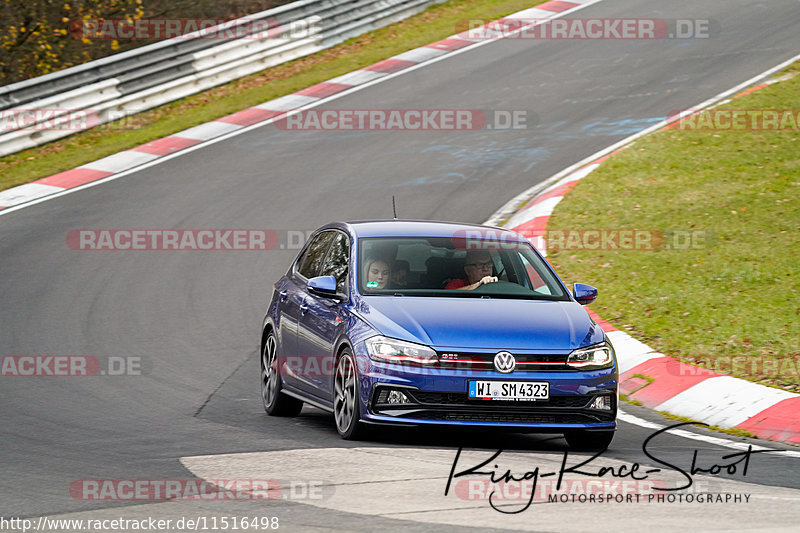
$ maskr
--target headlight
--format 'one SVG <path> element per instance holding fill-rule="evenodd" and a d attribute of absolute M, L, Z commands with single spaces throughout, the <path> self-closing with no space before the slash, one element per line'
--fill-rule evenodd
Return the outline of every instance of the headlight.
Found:
<path fill-rule="evenodd" d="M 599 344 L 575 350 L 568 356 L 567 365 L 577 369 L 588 370 L 592 370 L 611 367 L 614 363 L 614 352 L 610 343 L 605 342 Z"/>
<path fill-rule="evenodd" d="M 434 364 L 438 362 L 438 358 L 436 352 L 429 347 L 400 340 L 388 338 L 381 336 L 376 336 L 365 341 L 369 357 L 374 361 L 394 363 L 399 363 Z"/>

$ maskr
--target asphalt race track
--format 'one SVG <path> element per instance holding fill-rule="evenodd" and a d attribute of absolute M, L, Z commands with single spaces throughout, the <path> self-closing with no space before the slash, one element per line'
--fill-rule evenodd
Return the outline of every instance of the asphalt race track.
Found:
<path fill-rule="evenodd" d="M 339 440 L 332 418 L 307 405 L 298 419 L 268 418 L 259 398 L 258 346 L 260 322 L 274 283 L 284 272 L 297 251 L 81 251 L 68 248 L 65 234 L 74 229 L 148 228 L 310 230 L 333 219 L 391 218 L 391 196 L 396 194 L 399 217 L 482 223 L 510 198 L 581 159 L 663 119 L 670 111 L 689 108 L 794 56 L 800 49 L 800 3 L 795 0 L 748 1 L 606 0 L 571 15 L 578 18 L 607 17 L 713 19 L 722 31 L 711 39 L 603 42 L 510 40 L 494 42 L 325 103 L 329 109 L 445 109 L 526 110 L 533 119 L 527 129 L 438 132 L 294 132 L 267 125 L 119 179 L 0 216 L 0 355 L 82 355 L 141 358 L 143 375 L 54 378 L 0 377 L 0 516 L 78 515 L 83 516 L 278 515 L 286 531 L 373 531 L 386 527 L 411 531 L 486 531 L 490 529 L 586 530 L 600 523 L 620 530 L 673 528 L 691 521 L 705 529 L 788 529 L 800 519 L 800 458 L 785 453 L 753 456 L 747 476 L 733 475 L 717 491 L 754 493 L 751 503 L 683 508 L 669 504 L 638 506 L 541 505 L 513 517 L 494 512 L 484 503 L 468 513 L 446 512 L 466 505 L 452 495 L 433 513 L 382 510 L 388 501 L 403 501 L 405 496 L 441 498 L 456 447 L 527 452 L 538 461 L 552 462 L 567 448 L 562 438 L 543 435 L 501 435 L 388 430 L 372 440 L 355 443 Z M 244 477 L 259 465 L 268 477 L 345 483 L 326 501 L 167 503 L 86 502 L 70 497 L 69 484 L 80 479 L 182 479 L 198 475 Z M 654 431 L 623 421 L 606 456 L 609 461 L 653 463 L 642 454 L 642 441 Z M 711 443 L 665 434 L 658 449 L 665 460 L 688 465 L 696 448 L 707 459 L 735 452 Z M 367 471 L 418 482 L 394 487 L 377 484 L 365 493 L 346 483 Z M 340 450 L 374 448 L 380 459 L 352 465 Z M 241 452 L 268 452 L 242 460 L 233 455 L 217 462 L 183 458 Z M 623 404 L 629 414 L 663 424 L 671 424 L 658 415 Z M 697 430 L 693 432 L 743 443 L 745 439 Z M 558 525 L 568 511 L 575 514 L 567 529 Z M 757 441 L 778 451 L 789 447 Z M 324 457 L 319 470 L 309 468 Z"/>

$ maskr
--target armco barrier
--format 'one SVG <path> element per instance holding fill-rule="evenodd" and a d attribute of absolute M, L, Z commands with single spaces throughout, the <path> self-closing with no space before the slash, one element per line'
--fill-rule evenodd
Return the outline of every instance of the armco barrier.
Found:
<path fill-rule="evenodd" d="M 331 47 L 348 39 L 406 18 L 444 0 L 301 0 L 232 21 L 207 30 L 156 43 L 74 67 L 0 88 L 0 112 L 8 114 L 26 110 L 53 110 L 42 117 L 0 132 L 0 157 L 36 146 L 76 133 L 74 129 L 42 128 L 35 125 L 75 111 L 88 110 L 92 116 L 91 127 L 141 112 L 282 63 Z M 252 21 L 268 20 L 282 27 L 300 24 L 309 30 L 301 35 L 270 37 L 237 32 L 238 38 L 225 40 L 203 38 L 210 32 L 239 27 L 254 28 Z"/>

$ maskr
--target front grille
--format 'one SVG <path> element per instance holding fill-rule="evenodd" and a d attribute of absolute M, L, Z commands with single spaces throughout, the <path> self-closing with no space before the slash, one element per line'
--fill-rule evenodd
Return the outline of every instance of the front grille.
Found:
<path fill-rule="evenodd" d="M 494 361 L 495 353 L 450 353 L 440 352 L 438 367 L 445 369 L 468 370 L 478 371 L 495 370 Z M 575 371 L 570 367 L 566 365 L 567 354 L 519 354 L 513 353 L 516 361 L 516 367 L 514 372 L 535 371 Z"/>
<path fill-rule="evenodd" d="M 382 388 L 377 395 L 375 401 L 376 404 L 382 404 L 387 403 L 387 400 L 390 389 L 386 388 Z"/>
<path fill-rule="evenodd" d="M 576 424 L 595 423 L 610 420 L 603 420 L 599 417 L 574 413 L 562 414 L 518 413 L 462 412 L 450 412 L 426 411 L 408 415 L 412 418 L 427 420 L 476 422 L 519 423 L 560 424 Z"/>
<path fill-rule="evenodd" d="M 447 393 L 420 391 L 415 390 L 410 392 L 413 397 L 417 402 L 425 404 L 450 405 L 461 404 L 465 403 L 465 399 L 466 395 L 459 393 Z"/>
<path fill-rule="evenodd" d="M 505 407 L 512 406 L 519 406 L 525 408 L 529 408 L 533 406 L 548 407 L 553 407 L 582 408 L 587 406 L 594 397 L 593 395 L 559 395 L 551 396 L 549 400 L 538 400 L 534 402 L 526 402 L 483 400 L 469 400 L 466 394 L 459 393 L 430 392 L 426 391 L 411 390 L 406 392 L 418 402 L 422 404 L 439 405 L 459 405 L 472 407 L 476 405 L 488 406 L 492 404 Z M 380 401 L 380 395 L 377 403 L 384 403 Z"/>

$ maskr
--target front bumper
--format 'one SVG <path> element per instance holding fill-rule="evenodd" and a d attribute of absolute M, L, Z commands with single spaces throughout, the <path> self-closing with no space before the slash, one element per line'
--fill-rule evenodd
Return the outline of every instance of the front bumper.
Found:
<path fill-rule="evenodd" d="M 528 429 L 545 432 L 549 430 L 587 429 L 610 430 L 616 428 L 618 374 L 616 368 L 592 371 L 526 372 L 513 372 L 505 375 L 495 371 L 472 371 L 408 367 L 367 361 L 361 361 L 360 392 L 362 407 L 362 419 L 366 422 L 411 425 L 489 426 Z M 470 400 L 467 393 L 469 380 L 534 381 L 547 381 L 550 385 L 550 396 L 548 400 L 526 401 Z M 392 404 L 386 400 L 389 390 L 401 390 L 412 403 Z M 603 410 L 590 407 L 594 399 L 601 395 L 611 396 L 611 409 Z"/>

